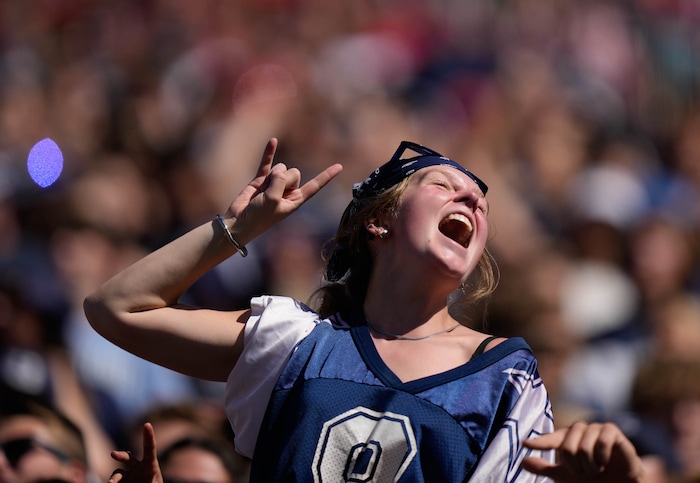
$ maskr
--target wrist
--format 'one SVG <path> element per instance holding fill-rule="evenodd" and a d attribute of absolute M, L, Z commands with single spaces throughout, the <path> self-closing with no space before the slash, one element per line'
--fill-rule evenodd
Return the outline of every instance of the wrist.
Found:
<path fill-rule="evenodd" d="M 248 251 L 245 245 L 239 242 L 234 236 L 226 222 L 223 217 L 218 213 L 215 218 L 224 235 L 230 244 L 232 244 L 238 252 L 242 257 L 246 257 L 248 255 Z"/>

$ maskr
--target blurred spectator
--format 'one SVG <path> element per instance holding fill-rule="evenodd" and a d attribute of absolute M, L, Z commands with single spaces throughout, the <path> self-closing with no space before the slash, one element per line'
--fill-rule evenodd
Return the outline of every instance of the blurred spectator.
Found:
<path fill-rule="evenodd" d="M 142 427 L 145 422 L 150 422 L 157 432 L 159 448 L 166 448 L 180 439 L 191 438 L 214 437 L 232 441 L 233 437 L 231 426 L 226 417 L 221 402 L 209 402 L 201 400 L 190 402 L 156 404 L 149 408 L 130 426 L 128 446 L 138 455 L 142 444 Z"/>
<path fill-rule="evenodd" d="M 172 483 L 176 482 L 187 483 L 203 482 L 214 483 L 244 483 L 248 481 L 248 462 L 234 451 L 233 444 L 211 437 L 204 438 L 187 438 L 179 440 L 164 449 L 158 456 L 161 467 L 164 483 Z"/>
<path fill-rule="evenodd" d="M 30 303 L 20 289 L 9 281 L 4 281 L 0 287 L 0 379 L 7 385 L 27 394 L 50 399 L 53 395 L 53 383 L 51 375 L 50 360 L 58 347 L 57 326 L 60 335 L 60 319 L 52 318 Z"/>
<path fill-rule="evenodd" d="M 128 446 L 137 458 L 142 459 L 143 443 L 143 424 L 149 421 L 157 435 L 159 459 L 164 478 L 192 482 L 233 483 L 247 481 L 249 461 L 237 453 L 233 446 L 233 432 L 220 402 L 199 401 L 155 405 L 144 412 L 139 420 L 130 427 Z M 210 478 L 200 472 L 205 470 L 213 472 Z"/>
<path fill-rule="evenodd" d="M 34 398 L 47 401 L 61 411 L 79 427 L 86 442 L 88 460 L 92 469 L 101 477 L 109 475 L 110 459 L 106 457 L 113 444 L 105 430 L 96 417 L 91 402 L 91 395 L 85 391 L 71 363 L 70 354 L 61 339 L 62 320 L 43 311 L 29 303 L 22 292 L 9 281 L 0 286 L 0 389 L 8 393 L 0 392 L 0 399 L 6 399 L 8 404 L 16 397 Z"/>
<path fill-rule="evenodd" d="M 653 311 L 655 307 L 673 297 L 678 293 L 692 288 L 692 277 L 698 266 L 698 255 L 697 247 L 693 247 L 693 235 L 666 216 L 652 215 L 637 224 L 630 234 L 628 252 L 630 260 L 630 273 L 634 278 L 642 297 L 644 310 Z"/>
<path fill-rule="evenodd" d="M 35 398 L 30 398 L 6 388 L 0 387 L 2 394 L 0 401 L 0 466 L 0 480 L 9 482 L 26 483 L 41 481 L 55 481 L 69 483 L 85 483 L 92 480 L 91 470 L 88 464 L 86 447 L 80 429 L 61 413 Z"/>
<path fill-rule="evenodd" d="M 636 379 L 632 394 L 632 409 L 664 431 L 678 463 L 676 468 L 670 468 L 677 473 L 700 478 L 700 466 L 697 456 L 700 449 L 700 360 L 662 360 L 653 357 L 640 371 Z"/>
<path fill-rule="evenodd" d="M 282 223 L 264 236 L 266 255 L 266 259 L 275 261 L 266 265 L 265 279 L 267 283 L 265 289 L 267 293 L 278 293 L 295 298 L 301 301 L 307 301 L 321 283 L 321 261 L 319 255 L 319 247 L 323 241 L 320 234 L 315 232 L 319 227 L 313 224 L 311 220 L 305 220 L 301 217 L 296 217 L 291 223 Z"/>
<path fill-rule="evenodd" d="M 700 295 L 686 292 L 680 292 L 655 309 L 650 315 L 652 338 L 650 350 L 652 356 L 661 360 L 673 360 L 688 361 L 700 359 Z"/>

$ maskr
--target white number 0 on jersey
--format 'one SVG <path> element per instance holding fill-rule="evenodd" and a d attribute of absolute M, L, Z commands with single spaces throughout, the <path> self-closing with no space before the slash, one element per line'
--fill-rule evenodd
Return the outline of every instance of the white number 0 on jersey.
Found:
<path fill-rule="evenodd" d="M 403 474 L 417 453 L 416 441 L 409 419 L 405 416 L 389 412 L 380 413 L 363 407 L 357 407 L 334 418 L 324 424 L 316 449 L 313 464 L 314 483 L 343 482 L 378 482 L 397 481 Z"/>

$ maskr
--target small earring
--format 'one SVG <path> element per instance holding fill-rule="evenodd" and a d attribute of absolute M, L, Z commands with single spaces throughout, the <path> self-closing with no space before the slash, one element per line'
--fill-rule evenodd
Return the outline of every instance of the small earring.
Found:
<path fill-rule="evenodd" d="M 386 228 L 382 227 L 380 229 L 379 227 L 379 232 L 378 236 L 380 239 L 384 239 L 385 235 L 389 234 L 388 233 L 388 231 Z"/>

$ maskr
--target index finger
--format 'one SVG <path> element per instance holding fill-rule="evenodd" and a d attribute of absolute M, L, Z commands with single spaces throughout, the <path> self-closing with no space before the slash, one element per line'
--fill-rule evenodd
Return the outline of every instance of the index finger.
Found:
<path fill-rule="evenodd" d="M 567 429 L 563 428 L 550 433 L 534 438 L 523 441 L 524 446 L 531 449 L 538 449 L 542 450 L 559 448 L 564 441 L 566 435 Z"/>
<path fill-rule="evenodd" d="M 299 188 L 303 200 L 307 200 L 317 193 L 336 176 L 341 172 L 343 168 L 341 164 L 336 163 L 336 164 L 330 166 Z"/>
<path fill-rule="evenodd" d="M 144 460 L 148 460 L 153 461 L 157 459 L 157 453 L 155 435 L 154 428 L 150 422 L 146 422 L 143 427 L 143 431 L 142 435 Z"/>

